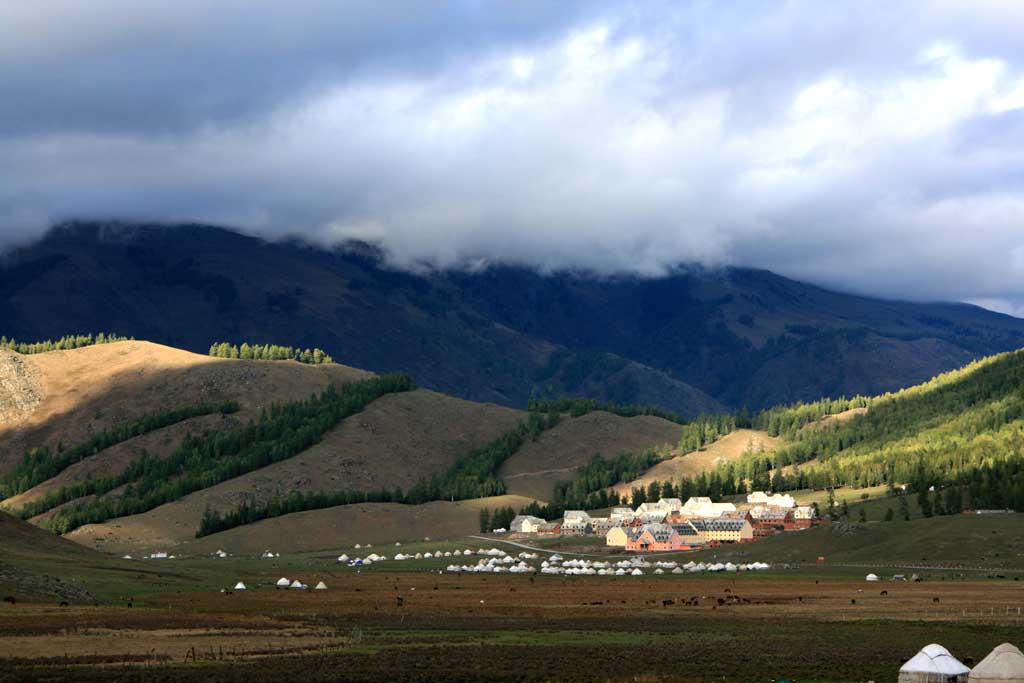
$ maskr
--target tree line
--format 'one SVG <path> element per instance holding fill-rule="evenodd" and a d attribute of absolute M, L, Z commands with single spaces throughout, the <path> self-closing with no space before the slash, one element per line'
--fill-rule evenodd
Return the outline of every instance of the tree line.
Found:
<path fill-rule="evenodd" d="M 214 357 L 251 360 L 293 360 L 308 364 L 325 364 L 334 362 L 331 356 L 319 348 L 305 349 L 269 344 L 254 344 L 244 343 L 240 346 L 223 342 L 211 344 L 209 355 Z"/>
<path fill-rule="evenodd" d="M 90 495 L 102 496 L 121 486 L 126 487 L 120 495 L 99 497 L 79 503 L 68 510 L 62 510 L 49 520 L 49 528 L 61 534 L 85 524 L 98 523 L 114 518 L 144 512 L 197 491 L 295 456 L 317 443 L 343 419 L 361 410 L 372 401 L 386 394 L 411 390 L 414 384 L 407 375 L 385 375 L 339 386 L 331 385 L 321 393 L 304 400 L 271 407 L 263 411 L 258 419 L 237 430 L 212 430 L 199 436 L 187 435 L 180 446 L 165 459 L 145 453 L 118 475 L 90 480 L 79 486 L 75 498 Z"/>
<path fill-rule="evenodd" d="M 0 496 L 9 497 L 21 493 L 59 474 L 72 465 L 109 447 L 147 433 L 193 418 L 216 413 L 229 414 L 240 410 L 237 401 L 227 400 L 219 402 L 206 402 L 159 412 L 148 413 L 128 423 L 99 432 L 86 441 L 66 450 L 62 443 L 58 443 L 56 454 L 46 446 L 34 448 L 26 452 L 14 471 L 0 481 Z"/>
<path fill-rule="evenodd" d="M 24 355 L 41 353 L 58 350 L 68 350 L 95 345 L 126 341 L 130 339 L 109 333 L 99 333 L 95 337 L 91 334 L 85 335 L 66 335 L 57 340 L 50 340 L 27 343 L 9 339 L 5 336 L 0 336 L 0 348 L 5 348 Z"/>
<path fill-rule="evenodd" d="M 620 405 L 608 402 L 602 402 L 594 399 L 578 397 L 563 397 L 556 399 L 532 399 L 528 402 L 527 410 L 531 412 L 544 413 L 567 413 L 572 417 L 580 417 L 592 411 L 605 411 L 623 417 L 652 416 L 659 417 L 666 420 L 682 424 L 687 422 L 684 418 L 672 412 L 663 410 L 654 406 L 636 405 Z"/>

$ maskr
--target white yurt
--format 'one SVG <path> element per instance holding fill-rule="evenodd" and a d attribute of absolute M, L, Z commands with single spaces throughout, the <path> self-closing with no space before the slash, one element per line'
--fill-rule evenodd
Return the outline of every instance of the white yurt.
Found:
<path fill-rule="evenodd" d="M 973 669 L 968 678 L 969 683 L 1024 683 L 1024 656 L 1020 649 L 1009 643 L 1004 643 L 996 648 Z"/>
<path fill-rule="evenodd" d="M 281 577 L 276 583 L 277 588 L 287 588 L 291 585 L 291 581 L 284 577 Z"/>
<path fill-rule="evenodd" d="M 291 583 L 289 587 L 292 589 L 304 589 L 306 586 L 303 584 L 297 579 Z"/>
<path fill-rule="evenodd" d="M 970 669 L 951 655 L 944 647 L 936 644 L 929 644 L 900 668 L 899 672 L 898 683 L 966 683 Z"/>
<path fill-rule="evenodd" d="M 234 590 L 239 591 L 243 591 L 247 589 L 244 583 L 240 581 L 234 586 Z"/>
<path fill-rule="evenodd" d="M 322 581 L 321 581 L 315 586 L 314 590 L 327 590 L 327 588 L 326 584 Z"/>
<path fill-rule="evenodd" d="M 879 576 L 873 573 L 871 573 L 867 575 L 865 580 L 869 582 L 878 582 L 879 580 Z"/>

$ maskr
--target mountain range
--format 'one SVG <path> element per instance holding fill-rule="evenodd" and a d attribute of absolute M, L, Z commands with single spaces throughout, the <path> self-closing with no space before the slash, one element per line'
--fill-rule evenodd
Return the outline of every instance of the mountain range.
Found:
<path fill-rule="evenodd" d="M 896 302 L 834 292 L 761 270 L 683 266 L 660 278 L 568 272 L 542 273 L 528 268 L 498 264 L 476 269 L 402 271 L 390 267 L 383 252 L 360 242 L 327 249 L 294 240 L 271 242 L 212 226 L 73 222 L 59 225 L 35 243 L 10 251 L 0 258 L 0 333 L 28 342 L 74 332 L 111 331 L 203 353 L 217 341 L 279 343 L 322 348 L 340 362 L 376 372 L 407 372 L 425 387 L 464 398 L 522 408 L 533 397 L 580 395 L 618 403 L 653 404 L 686 416 L 840 395 L 879 394 L 914 384 L 979 357 L 1024 346 L 1024 321 L 966 304 Z"/>

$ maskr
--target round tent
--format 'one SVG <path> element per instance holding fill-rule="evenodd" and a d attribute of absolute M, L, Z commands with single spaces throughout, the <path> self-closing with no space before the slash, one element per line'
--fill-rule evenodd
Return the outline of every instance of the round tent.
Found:
<path fill-rule="evenodd" d="M 900 668 L 899 672 L 898 683 L 966 683 L 970 669 L 956 659 L 942 646 L 935 644 L 929 644 Z"/>
<path fill-rule="evenodd" d="M 1016 647 L 1008 643 L 1004 643 L 996 648 L 973 669 L 968 678 L 969 683 L 1024 683 L 1024 654 Z"/>
<path fill-rule="evenodd" d="M 283 577 L 276 582 L 276 586 L 279 588 L 287 588 L 292 584 L 287 578 Z"/>
<path fill-rule="evenodd" d="M 871 582 L 875 582 L 879 581 L 879 577 L 875 574 L 871 573 L 866 576 L 866 581 Z"/>
<path fill-rule="evenodd" d="M 241 591 L 247 590 L 246 589 L 246 587 L 244 583 L 240 581 L 234 586 L 234 590 Z"/>
<path fill-rule="evenodd" d="M 321 581 L 315 586 L 314 590 L 327 590 L 327 588 L 326 584 L 322 581 Z"/>

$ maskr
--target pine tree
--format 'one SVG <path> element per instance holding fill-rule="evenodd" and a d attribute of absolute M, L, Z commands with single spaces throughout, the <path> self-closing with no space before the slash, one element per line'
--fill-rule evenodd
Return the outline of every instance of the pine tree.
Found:
<path fill-rule="evenodd" d="M 491 518 L 489 510 L 486 508 L 481 508 L 479 515 L 480 533 L 489 533 L 491 529 Z"/>

